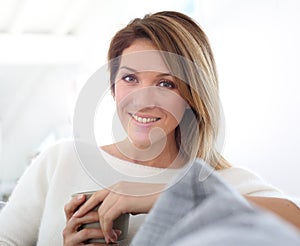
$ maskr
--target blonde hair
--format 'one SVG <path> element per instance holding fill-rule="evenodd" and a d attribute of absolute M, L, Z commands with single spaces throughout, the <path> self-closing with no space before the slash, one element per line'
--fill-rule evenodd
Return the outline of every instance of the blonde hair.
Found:
<path fill-rule="evenodd" d="M 149 40 L 161 51 L 165 51 L 180 56 L 192 62 L 188 63 L 180 61 L 175 62 L 165 57 L 172 71 L 179 69 L 185 83 L 179 83 L 178 88 L 180 93 L 183 98 L 190 106 L 194 116 L 197 121 L 197 126 L 189 125 L 191 120 L 184 116 L 182 120 L 189 130 L 184 133 L 178 128 L 176 132 L 176 137 L 177 145 L 183 147 L 183 149 L 179 149 L 183 154 L 188 155 L 190 160 L 194 156 L 201 158 L 207 162 L 216 169 L 223 169 L 231 166 L 218 152 L 215 147 L 220 125 L 220 105 L 218 89 L 218 81 L 215 63 L 212 51 L 206 35 L 197 23 L 189 17 L 181 13 L 172 11 L 165 11 L 132 20 L 127 26 L 116 33 L 111 42 L 108 53 L 108 57 L 110 70 L 110 77 L 112 93 L 114 94 L 114 89 L 115 79 L 121 59 L 117 59 L 122 55 L 123 50 L 127 48 L 137 39 L 145 38 Z M 186 136 L 183 138 L 179 136 Z"/>

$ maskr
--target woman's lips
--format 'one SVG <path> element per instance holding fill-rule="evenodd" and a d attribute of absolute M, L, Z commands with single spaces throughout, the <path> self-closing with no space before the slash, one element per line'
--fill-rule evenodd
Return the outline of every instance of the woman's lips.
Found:
<path fill-rule="evenodd" d="M 133 119 L 137 122 L 141 124 L 147 124 L 156 122 L 161 119 L 158 117 L 150 116 L 142 115 L 138 115 L 130 113 L 129 114 L 132 118 Z"/>

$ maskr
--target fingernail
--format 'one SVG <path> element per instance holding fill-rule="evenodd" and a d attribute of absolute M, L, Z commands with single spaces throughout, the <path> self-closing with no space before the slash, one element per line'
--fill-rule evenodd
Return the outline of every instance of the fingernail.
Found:
<path fill-rule="evenodd" d="M 110 240 L 113 244 L 114 243 L 117 241 L 118 236 L 116 232 L 114 231 L 112 231 L 112 235 L 113 234 L 110 238 Z"/>
<path fill-rule="evenodd" d="M 122 233 L 122 231 L 120 230 L 115 230 L 113 231 L 117 234 L 118 238 Z"/>
<path fill-rule="evenodd" d="M 79 200 L 83 199 L 84 195 L 82 194 L 81 194 L 77 196 L 78 201 Z"/>
<path fill-rule="evenodd" d="M 105 240 L 107 244 L 113 243 L 117 242 L 113 239 L 114 238 L 109 237 L 105 238 Z"/>

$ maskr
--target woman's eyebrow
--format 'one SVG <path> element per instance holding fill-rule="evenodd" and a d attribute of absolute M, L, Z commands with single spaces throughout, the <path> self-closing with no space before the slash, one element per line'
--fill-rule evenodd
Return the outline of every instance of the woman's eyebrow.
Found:
<path fill-rule="evenodd" d="M 124 70 L 128 70 L 135 73 L 141 72 L 145 72 L 144 71 L 140 71 L 130 67 L 125 66 L 121 66 L 119 70 L 126 69 Z M 156 77 L 170 76 L 174 76 L 172 74 L 168 73 L 159 73 Z M 157 71 L 152 71 L 155 72 Z"/>
<path fill-rule="evenodd" d="M 136 72 L 138 71 L 133 68 L 128 67 L 126 66 L 122 66 L 121 65 L 120 70 L 123 69 L 128 70 L 132 72 Z"/>
<path fill-rule="evenodd" d="M 168 73 L 161 73 L 159 74 L 155 77 L 160 77 L 169 76 L 174 77 L 172 74 Z"/>

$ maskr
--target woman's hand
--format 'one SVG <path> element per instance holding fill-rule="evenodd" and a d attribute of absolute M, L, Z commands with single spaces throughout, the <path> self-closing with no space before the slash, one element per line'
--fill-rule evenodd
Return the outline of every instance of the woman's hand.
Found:
<path fill-rule="evenodd" d="M 70 202 L 66 204 L 64 208 L 67 222 L 63 234 L 64 242 L 64 246 L 77 246 L 81 245 L 86 241 L 90 239 L 99 238 L 105 238 L 101 230 L 102 229 L 92 228 L 86 228 L 78 231 L 78 228 L 83 224 L 91 223 L 99 221 L 99 219 L 97 211 L 90 211 L 83 216 L 79 218 L 73 216 L 74 212 L 85 202 L 85 195 L 81 194 L 73 198 Z M 93 245 L 92 243 L 88 245 Z"/>
<path fill-rule="evenodd" d="M 69 229 L 74 230 L 78 224 L 84 220 L 88 220 L 87 216 L 91 213 L 90 211 L 97 205 L 102 202 L 102 203 L 97 212 L 98 219 L 102 230 L 101 233 L 107 243 L 117 241 L 118 233 L 113 230 L 113 221 L 122 214 L 129 213 L 133 214 L 148 213 L 157 199 L 159 194 L 165 186 L 165 184 L 152 184 L 142 183 L 124 182 L 120 182 L 107 189 L 101 190 L 94 193 L 88 201 L 86 201 L 70 219 L 70 225 Z M 70 216 L 74 211 L 72 213 L 68 207 L 66 213 Z M 67 205 L 70 207 L 76 207 L 76 203 Z M 91 220 L 97 218 L 90 215 Z"/>
<path fill-rule="evenodd" d="M 300 229 L 300 210 L 298 206 L 289 200 L 280 198 L 271 197 L 267 197 L 249 196 L 245 195 L 245 197 L 248 201 L 253 203 L 276 214 L 299 229 Z"/>

